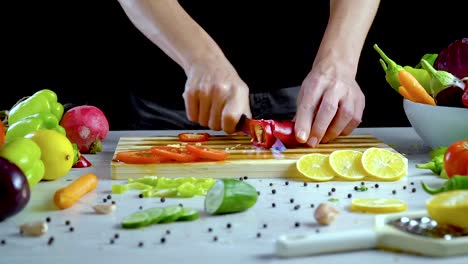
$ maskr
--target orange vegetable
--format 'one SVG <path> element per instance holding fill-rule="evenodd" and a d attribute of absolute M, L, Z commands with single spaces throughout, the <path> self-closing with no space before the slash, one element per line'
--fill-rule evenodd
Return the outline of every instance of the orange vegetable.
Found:
<path fill-rule="evenodd" d="M 400 94 L 401 95 L 406 99 L 411 101 L 415 101 L 414 100 L 410 94 L 409 94 L 407 90 L 404 86 L 400 86 L 398 89 L 398 91 Z"/>
<path fill-rule="evenodd" d="M 398 73 L 398 78 L 401 84 L 405 88 L 409 95 L 413 100 L 415 102 L 427 104 L 432 105 L 436 105 L 434 98 L 431 96 L 417 80 L 412 74 L 405 70 L 400 70 Z"/>
<path fill-rule="evenodd" d="M 86 194 L 90 192 L 96 188 L 98 182 L 98 178 L 95 174 L 89 173 L 84 174 L 68 185 L 56 191 L 54 195 L 54 202 L 57 207 L 61 209 L 65 209 L 70 207 L 74 204 Z"/>

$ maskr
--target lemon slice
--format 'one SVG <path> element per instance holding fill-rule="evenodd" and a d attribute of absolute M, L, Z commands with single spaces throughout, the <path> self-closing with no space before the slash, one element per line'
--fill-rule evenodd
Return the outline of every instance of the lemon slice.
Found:
<path fill-rule="evenodd" d="M 433 196 L 426 201 L 426 208 L 430 217 L 436 221 L 441 224 L 447 224 L 466 229 L 468 229 L 468 190 L 454 190 L 440 193 Z"/>
<path fill-rule="evenodd" d="M 300 157 L 300 158 L 296 163 L 297 170 L 306 177 L 316 181 L 328 181 L 334 178 L 336 174 L 331 167 L 329 163 L 329 154 L 314 153 L 310 153 L 312 154 L 307 154 Z"/>
<path fill-rule="evenodd" d="M 361 159 L 364 170 L 371 176 L 379 180 L 393 181 L 401 178 L 407 174 L 408 168 L 408 159 L 401 154 L 396 152 L 381 148 L 372 147 L 365 150 Z"/>
<path fill-rule="evenodd" d="M 407 207 L 406 203 L 402 200 L 394 198 L 354 198 L 351 202 L 350 210 L 354 212 L 373 213 L 389 213 L 405 211 Z"/>
<path fill-rule="evenodd" d="M 360 180 L 366 177 L 367 173 L 364 169 L 361 160 L 363 154 L 361 151 L 351 150 L 335 150 L 330 154 L 329 158 L 329 162 L 331 167 L 337 175 L 345 179 L 350 180 Z"/>

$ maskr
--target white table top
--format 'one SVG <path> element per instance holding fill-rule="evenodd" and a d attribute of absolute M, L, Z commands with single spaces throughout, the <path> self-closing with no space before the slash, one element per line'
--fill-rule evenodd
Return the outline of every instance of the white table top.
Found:
<path fill-rule="evenodd" d="M 175 134 L 181 131 L 111 131 L 104 144 L 104 151 L 95 155 L 85 155 L 94 165 L 89 168 L 72 169 L 68 175 L 56 181 L 39 183 L 33 190 L 30 202 L 22 212 L 0 223 L 0 240 L 6 240 L 5 245 L 0 245 L 0 263 L 103 263 L 197 263 L 380 263 L 468 263 L 468 256 L 445 258 L 435 258 L 378 250 L 368 250 L 284 259 L 276 257 L 273 253 L 275 241 L 281 234 L 315 233 L 318 228 L 320 233 L 341 231 L 359 228 L 372 228 L 374 215 L 348 212 L 350 200 L 346 194 L 351 193 L 353 198 L 371 196 L 400 198 L 408 202 L 408 211 L 425 210 L 425 200 L 430 197 L 420 188 L 421 179 L 432 185 L 443 181 L 428 170 L 415 169 L 415 164 L 429 161 L 428 149 L 411 128 L 358 128 L 354 134 L 371 133 L 404 154 L 409 158 L 409 172 L 407 177 L 397 182 L 379 182 L 379 188 L 375 188 L 373 183 L 366 183 L 370 188 L 365 192 L 356 192 L 353 188 L 361 182 L 324 182 L 317 188 L 314 183 L 304 187 L 302 182 L 288 180 L 290 185 L 285 185 L 285 179 L 278 178 L 266 179 L 246 179 L 261 193 L 254 207 L 242 213 L 220 216 L 211 216 L 202 212 L 204 197 L 174 199 L 169 197 L 163 204 L 158 198 L 137 198 L 138 192 L 132 190 L 120 195 L 112 194 L 112 199 L 117 205 L 117 210 L 111 215 L 96 215 L 90 206 L 101 202 L 111 191 L 111 184 L 126 182 L 110 179 L 110 162 L 116 145 L 120 136 L 143 136 Z M 155 225 L 137 230 L 123 230 L 119 224 L 123 217 L 139 209 L 180 203 L 199 210 L 203 213 L 196 221 Z M 85 172 L 92 172 L 99 176 L 99 186 L 69 209 L 59 210 L 55 208 L 51 199 L 55 191 Z M 328 193 L 333 186 L 337 189 L 333 197 L 340 199 L 334 205 L 340 212 L 338 219 L 329 226 L 318 226 L 313 218 L 314 209 L 309 206 L 329 201 Z M 48 233 L 40 237 L 24 237 L 19 234 L 18 226 L 24 222 L 42 219 L 51 218 Z M 116 233 L 119 237 L 112 245 L 110 241 Z M 51 246 L 47 242 L 52 235 L 55 241 Z M 297 204 L 302 205 L 298 211 L 292 208 Z M 301 223 L 300 227 L 293 227 L 296 221 Z M 294 205 L 290 203 L 290 197 L 295 199 Z M 70 226 L 64 225 L 66 220 L 71 222 Z M 159 242 L 162 237 L 166 239 L 166 243 Z M 273 188 L 277 190 L 276 194 L 270 193 Z M 71 225 L 75 231 L 68 231 Z M 213 241 L 214 236 L 218 237 L 217 242 Z M 276 208 L 270 206 L 274 201 Z M 227 228 L 229 222 L 233 227 Z M 410 191 L 414 187 L 417 192 Z M 256 236 L 260 231 L 261 237 Z"/>

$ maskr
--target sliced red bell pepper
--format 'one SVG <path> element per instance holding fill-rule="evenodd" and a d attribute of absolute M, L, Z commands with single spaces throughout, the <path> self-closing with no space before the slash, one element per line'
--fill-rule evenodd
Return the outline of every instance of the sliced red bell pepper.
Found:
<path fill-rule="evenodd" d="M 205 132 L 187 132 L 178 134 L 179 141 L 186 142 L 203 142 L 208 140 L 210 136 L 210 134 Z"/>
<path fill-rule="evenodd" d="M 259 120 L 253 119 L 250 122 L 250 134 L 253 140 L 252 142 L 255 146 L 262 147 L 266 149 L 271 148 L 276 141 L 280 140 L 283 145 L 288 148 L 293 148 L 302 144 L 297 142 L 294 131 L 294 121 L 288 121 L 257 119 Z"/>
<path fill-rule="evenodd" d="M 80 153 L 78 160 L 72 167 L 75 168 L 84 168 L 92 166 L 92 164 L 86 157 L 81 154 Z"/>

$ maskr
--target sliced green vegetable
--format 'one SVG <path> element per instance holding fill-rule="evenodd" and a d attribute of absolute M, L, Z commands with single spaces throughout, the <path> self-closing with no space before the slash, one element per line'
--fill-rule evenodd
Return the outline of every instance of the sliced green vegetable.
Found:
<path fill-rule="evenodd" d="M 151 218 L 149 214 L 147 212 L 143 211 L 138 211 L 136 212 L 131 214 L 127 216 L 122 220 L 121 224 L 123 228 L 138 228 L 150 225 L 151 223 Z"/>
<path fill-rule="evenodd" d="M 143 211 L 146 213 L 147 213 L 150 219 L 150 224 L 155 224 L 160 222 L 165 216 L 165 211 L 163 207 L 152 207 L 154 208 L 150 208 Z"/>
<path fill-rule="evenodd" d="M 235 179 L 218 179 L 215 183 L 207 192 L 204 205 L 206 211 L 211 214 L 223 214 L 240 212 L 248 209 L 256 203 L 258 196 L 257 190 L 251 185 L 246 182 Z"/>
<path fill-rule="evenodd" d="M 183 208 L 183 214 L 176 220 L 179 221 L 192 221 L 198 219 L 200 214 L 199 211 L 191 208 Z"/>
<path fill-rule="evenodd" d="M 164 211 L 162 219 L 161 218 L 160 223 L 168 223 L 176 221 L 176 220 L 184 214 L 184 208 L 178 205 L 174 205 L 172 206 L 168 206 L 164 208 Z"/>

